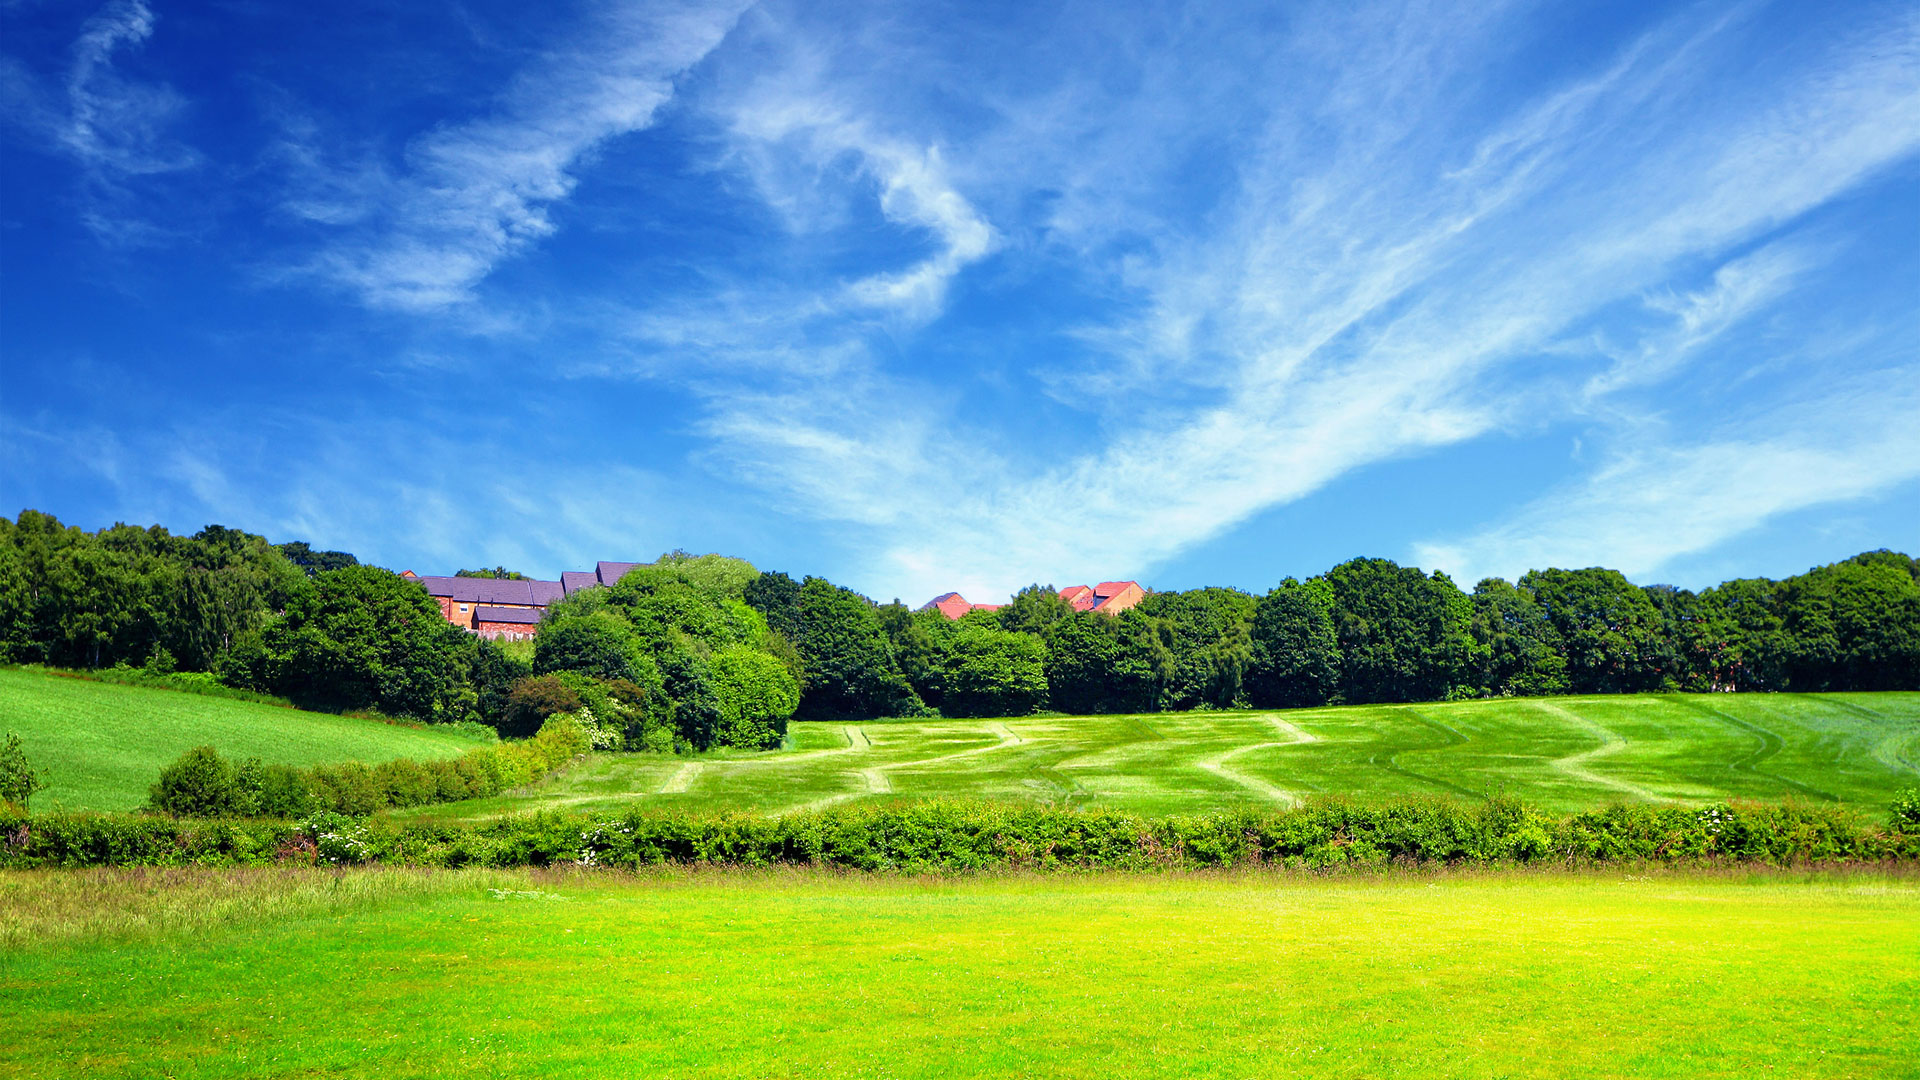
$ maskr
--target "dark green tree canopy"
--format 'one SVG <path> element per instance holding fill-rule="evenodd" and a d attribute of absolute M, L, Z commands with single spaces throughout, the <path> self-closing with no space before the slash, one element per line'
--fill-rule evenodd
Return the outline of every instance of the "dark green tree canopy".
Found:
<path fill-rule="evenodd" d="M 1436 700 L 1470 684 L 1480 648 L 1471 636 L 1471 602 L 1443 573 L 1423 574 L 1418 568 L 1402 567 L 1388 559 L 1360 558 L 1337 565 L 1323 577 L 1332 589 L 1334 627 L 1340 646 L 1340 697 L 1347 703 Z"/>
<path fill-rule="evenodd" d="M 1172 666 L 1172 655 L 1157 635 L 1152 620 L 1128 612 L 1115 616 L 1085 611 L 1054 623 L 1046 636 L 1048 693 L 1052 708 L 1072 713 L 1153 711 Z"/>
<path fill-rule="evenodd" d="M 321 708 L 376 709 L 386 714 L 432 720 L 467 719 L 477 703 L 470 678 L 479 640 L 446 622 L 435 602 L 416 584 L 380 568 L 357 565 L 315 574 L 309 587 L 292 597 L 282 615 L 270 621 L 245 657 L 244 682 Z"/>
<path fill-rule="evenodd" d="M 1702 598 L 1718 612 L 1725 647 L 1724 664 L 1719 681 L 1726 690 L 1783 690 L 1787 684 L 1787 665 L 1793 644 L 1786 630 L 1780 604 L 1782 584 L 1768 579 L 1736 579 L 1702 592 Z"/>
<path fill-rule="evenodd" d="M 1785 581 L 1778 601 L 1783 627 L 1791 643 L 1784 664 L 1788 685 L 1795 690 L 1877 690 L 1910 689 L 1920 685 L 1920 569 L 1913 558 L 1878 550 Z"/>
<path fill-rule="evenodd" d="M 1039 636 L 1043 636 L 1053 624 L 1074 614 L 1073 606 L 1052 586 L 1035 584 L 1021 590 L 996 613 L 998 625 L 1006 630 Z"/>
<path fill-rule="evenodd" d="M 480 578 L 502 580 L 528 580 L 527 576 L 521 573 L 509 570 L 502 566 L 497 566 L 492 569 L 481 569 L 477 570 L 461 569 L 455 572 L 455 577 L 472 578 Z"/>
<path fill-rule="evenodd" d="M 1612 569 L 1529 571 L 1517 584 L 1531 595 L 1557 631 L 1566 651 L 1569 688 L 1574 693 L 1627 693 L 1661 689 L 1666 678 L 1660 612 L 1646 592 Z"/>
<path fill-rule="evenodd" d="M 1303 582 L 1289 577 L 1259 601 L 1250 628 L 1252 654 L 1247 682 L 1251 702 L 1262 707 L 1290 707 L 1324 705 L 1340 691 L 1341 649 L 1334 623 L 1334 593 L 1330 583 L 1318 578 Z"/>
<path fill-rule="evenodd" d="M 1033 635 L 978 626 L 961 626 L 956 632 L 945 663 L 943 711 L 952 716 L 1018 716 L 1038 711 L 1047 703 L 1046 647 Z"/>
<path fill-rule="evenodd" d="M 1258 599 L 1238 589 L 1210 587 L 1178 592 L 1154 592 L 1132 610 L 1156 622 L 1172 654 L 1172 670 L 1163 693 L 1163 708 L 1182 709 L 1200 706 L 1227 708 L 1249 703 L 1247 682 L 1255 658 L 1251 630 Z"/>
<path fill-rule="evenodd" d="M 350 553 L 338 551 L 316 551 L 305 541 L 293 541 L 276 545 L 279 552 L 293 564 L 310 576 L 326 570 L 338 569 L 359 564 L 357 558 Z"/>
<path fill-rule="evenodd" d="M 87 668 L 123 663 L 140 665 L 161 649 L 187 670 L 204 670 L 240 636 L 256 629 L 301 586 L 302 573 L 262 538 L 215 525 L 188 537 L 171 535 L 165 528 L 117 525 L 94 534 L 62 525 L 49 515 L 23 510 L 16 523 L 0 519 L 0 659 Z"/>
<path fill-rule="evenodd" d="M 653 654 L 626 618 L 612 610 L 602 610 L 579 616 L 559 616 L 542 626 L 536 638 L 533 668 L 538 673 L 574 671 L 598 678 L 627 680 L 642 685 L 659 683 L 660 678 Z"/>
<path fill-rule="evenodd" d="M 743 599 L 761 575 L 742 560 L 715 555 L 695 556 L 675 551 L 654 564 L 633 567 L 613 587 L 580 591 L 552 607 L 536 638 L 535 669 L 575 672 L 601 679 L 628 681 L 646 690 L 639 730 L 629 730 L 629 742 L 656 748 L 647 718 L 659 710 L 651 696 L 658 692 L 677 744 L 701 750 L 717 744 L 759 749 L 778 745 L 801 694 L 807 664 L 788 639 L 769 629 L 767 617 Z"/>
<path fill-rule="evenodd" d="M 876 605 L 870 599 L 821 578 L 809 577 L 795 589 L 785 574 L 764 574 L 742 591 L 771 628 L 783 634 L 798 651 L 805 669 L 805 690 L 799 714 L 808 718 L 913 715 L 925 707 L 914 692 L 894 656 Z"/>
<path fill-rule="evenodd" d="M 1051 587 L 1029 586 L 998 612 L 974 612 L 955 622 L 896 603 L 883 606 L 825 580 L 759 572 L 740 559 L 675 551 L 627 573 L 615 587 L 578 590 L 550 609 L 534 644 L 489 642 L 449 624 L 418 584 L 300 541 L 283 544 L 214 524 L 190 536 L 122 524 L 88 533 L 30 509 L 0 523 L 0 661 L 72 667 L 139 666 L 150 679 L 205 672 L 230 685 L 289 696 L 312 708 L 367 709 L 430 720 L 483 719 L 512 731 L 513 693 L 537 671 L 571 678 L 584 707 L 619 715 L 628 746 L 663 750 L 724 744 L 771 745 L 784 726 L 783 703 L 798 694 L 798 716 L 859 718 L 923 713 L 930 704 L 954 715 L 1018 715 L 1040 707 L 1093 712 L 1631 691 L 1920 689 L 1920 561 L 1892 551 L 1872 551 L 1783 580 L 1737 579 L 1697 593 L 1664 585 L 1638 586 L 1611 569 L 1536 569 L 1514 584 L 1488 578 L 1467 597 L 1445 577 L 1380 559 L 1353 559 L 1305 582 L 1289 579 L 1260 599 L 1230 588 L 1154 593 L 1121 615 L 1073 614 Z"/>
<path fill-rule="evenodd" d="M 1540 696 L 1563 693 L 1567 688 L 1566 662 L 1559 634 L 1531 594 L 1498 577 L 1480 581 L 1473 594 L 1473 637 L 1484 648 L 1480 688 L 1488 696 Z"/>

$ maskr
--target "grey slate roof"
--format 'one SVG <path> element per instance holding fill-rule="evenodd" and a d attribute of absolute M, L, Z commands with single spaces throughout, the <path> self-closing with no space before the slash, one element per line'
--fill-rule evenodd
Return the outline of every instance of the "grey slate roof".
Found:
<path fill-rule="evenodd" d="M 532 625 L 539 622 L 545 614 L 543 610 L 520 608 L 509 608 L 482 606 L 477 609 L 475 616 L 476 622 L 488 622 Z"/>
<path fill-rule="evenodd" d="M 634 562 L 615 562 L 603 561 L 598 563 L 595 571 L 564 571 L 559 581 L 529 580 L 509 580 L 440 576 L 425 576 L 417 579 L 430 595 L 451 600 L 457 603 L 500 605 L 525 605 L 543 608 L 581 589 L 614 584 L 628 571 L 642 564 Z"/>
<path fill-rule="evenodd" d="M 430 595 L 448 598 L 458 603 L 508 604 L 546 606 L 564 594 L 560 582 L 435 576 L 422 578 L 421 582 Z"/>
<path fill-rule="evenodd" d="M 611 586 L 617 583 L 622 576 L 635 567 L 642 564 L 631 562 L 614 562 L 602 561 L 597 564 L 596 573 L 601 584 Z"/>

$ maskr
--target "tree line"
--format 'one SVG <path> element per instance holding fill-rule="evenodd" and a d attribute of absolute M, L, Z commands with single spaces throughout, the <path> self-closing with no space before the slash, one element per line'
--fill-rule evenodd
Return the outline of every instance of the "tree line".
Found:
<path fill-rule="evenodd" d="M 789 719 L 1137 712 L 1651 691 L 1810 691 L 1920 689 L 1920 561 L 1889 551 L 1869 552 L 1783 580 L 1739 579 L 1700 591 L 1634 584 L 1612 569 L 1546 569 L 1461 590 L 1447 576 L 1377 558 L 1354 558 L 1308 580 L 1287 579 L 1262 596 L 1226 587 L 1157 593 L 1119 615 L 1075 612 L 1050 586 L 1032 585 L 999 610 L 952 620 L 896 602 L 884 605 L 820 577 L 793 578 L 724 556 L 668 553 L 609 587 L 580 591 L 551 607 L 532 644 L 489 642 L 448 624 L 422 587 L 353 558 L 211 525 L 190 537 L 121 524 L 92 534 L 31 510 L 0 524 L 0 661 L 86 668 L 122 665 L 209 673 L 226 685 L 283 696 L 310 708 L 371 711 L 429 721 L 480 720 L 511 736 L 529 736 L 556 713 L 577 716 L 597 748 L 664 751 L 779 746 Z"/>

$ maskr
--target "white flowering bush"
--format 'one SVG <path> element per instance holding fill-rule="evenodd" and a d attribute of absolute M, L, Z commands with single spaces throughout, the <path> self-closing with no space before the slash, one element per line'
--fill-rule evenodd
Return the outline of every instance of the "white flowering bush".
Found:
<path fill-rule="evenodd" d="M 1699 811 L 1697 817 L 1702 830 L 1712 837 L 1719 837 L 1725 830 L 1731 816 L 1731 810 L 1725 807 L 1709 807 Z"/>
<path fill-rule="evenodd" d="M 623 723 L 613 720 L 603 720 L 595 715 L 591 707 L 583 706 L 572 714 L 588 737 L 590 747 L 595 750 L 618 750 L 624 747 Z"/>
<path fill-rule="evenodd" d="M 318 862 L 338 865 L 356 865 L 368 861 L 374 853 L 367 836 L 367 828 L 364 821 L 333 812 L 323 812 L 303 822 L 303 827 L 314 842 Z"/>
<path fill-rule="evenodd" d="M 1920 786 L 1897 792 L 1891 806 L 1890 824 L 1894 830 L 1909 833 L 1920 833 Z"/>
<path fill-rule="evenodd" d="M 600 822 L 581 832 L 580 837 L 582 844 L 577 861 L 578 865 L 592 867 L 603 865 L 605 857 L 618 848 L 631 848 L 635 830 L 633 825 L 616 822 Z"/>

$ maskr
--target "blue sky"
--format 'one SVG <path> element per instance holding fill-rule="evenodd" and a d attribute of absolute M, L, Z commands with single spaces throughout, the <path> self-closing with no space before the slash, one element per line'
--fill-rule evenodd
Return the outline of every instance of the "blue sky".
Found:
<path fill-rule="evenodd" d="M 717 550 L 916 602 L 952 587 L 984 601 L 1027 583 L 1134 578 L 1163 589 L 1227 583 L 1257 590 L 1365 553 L 1447 570 L 1463 583 L 1540 566 L 1613 565 L 1642 583 L 1788 574 L 1871 547 L 1920 550 L 1920 22 L 1912 4 L 1011 4 L 217 4 L 13 2 L 0 6 L 0 508 L 39 508 L 74 523 L 226 524 L 426 572 L 502 563 L 537 575 L 670 549 Z"/>

